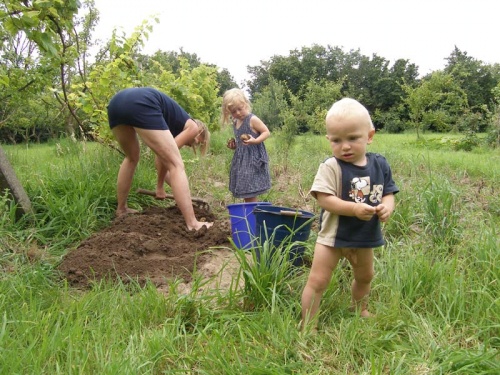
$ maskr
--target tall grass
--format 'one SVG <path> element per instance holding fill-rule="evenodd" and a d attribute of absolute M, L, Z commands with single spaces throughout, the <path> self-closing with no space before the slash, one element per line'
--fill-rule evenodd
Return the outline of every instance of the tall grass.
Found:
<path fill-rule="evenodd" d="M 433 135 L 417 142 L 415 136 L 377 134 L 371 150 L 387 156 L 400 191 L 394 216 L 383 228 L 387 243 L 376 251 L 376 273 L 369 304 L 376 317 L 364 320 L 348 312 L 351 273 L 346 263 L 340 262 L 322 301 L 317 335 L 299 333 L 300 297 L 308 272 L 307 266 L 297 268 L 273 255 L 272 237 L 260 244 L 259 260 L 254 253 L 233 249 L 240 266 L 228 289 L 210 288 L 211 283 L 195 273 L 193 289 L 187 294 L 179 294 L 174 281 L 167 296 L 150 285 L 97 282 L 90 291 L 76 291 L 61 282 L 54 269 L 60 257 L 89 235 L 108 225 L 116 209 L 115 180 L 122 155 L 96 144 L 84 144 L 63 140 L 48 145 L 3 146 L 32 203 L 36 214 L 15 222 L 15 207 L 5 194 L 0 199 L 0 374 L 472 374 L 500 374 L 500 289 L 499 191 L 500 153 L 494 150 L 477 149 L 467 153 L 454 151 Z M 266 143 L 270 155 L 273 188 L 263 200 L 318 213 L 315 201 L 307 194 L 319 163 L 331 154 L 323 136 L 304 135 L 296 139 L 284 160 L 272 137 Z M 225 148 L 228 132 L 214 133 L 211 155 L 198 159 L 188 150 L 182 150 L 193 194 L 207 199 L 222 221 L 228 218 L 226 205 L 235 201 L 226 189 L 231 151 Z M 154 188 L 155 174 L 151 153 L 145 152 L 132 187 Z M 132 193 L 130 205 L 138 207 L 156 202 Z M 307 257 L 312 255 L 316 227 L 304 245 Z M 290 251 L 292 244 L 279 249 L 280 255 Z"/>

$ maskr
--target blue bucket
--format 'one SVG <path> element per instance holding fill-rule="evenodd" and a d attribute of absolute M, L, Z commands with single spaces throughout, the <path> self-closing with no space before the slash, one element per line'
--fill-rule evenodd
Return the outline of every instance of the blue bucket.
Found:
<path fill-rule="evenodd" d="M 255 234 L 256 232 L 256 223 L 253 211 L 257 206 L 262 206 L 271 205 L 271 202 L 245 202 L 247 203 L 232 204 L 226 205 L 229 211 L 232 237 L 234 243 L 238 249 L 243 249 L 248 250 L 254 247 L 256 238 Z"/>
<path fill-rule="evenodd" d="M 304 262 L 303 256 L 306 248 L 300 243 L 294 244 L 296 242 L 305 242 L 309 238 L 314 215 L 313 213 L 307 211 L 284 207 L 269 205 L 264 206 L 259 206 L 255 207 L 254 212 L 256 223 L 256 232 L 262 245 L 267 241 L 272 241 L 272 247 L 275 247 L 270 251 L 273 257 L 278 248 L 291 244 L 289 255 L 289 260 L 295 266 L 301 266 Z M 256 252 L 257 260 L 260 260 L 260 251 L 256 247 Z"/>

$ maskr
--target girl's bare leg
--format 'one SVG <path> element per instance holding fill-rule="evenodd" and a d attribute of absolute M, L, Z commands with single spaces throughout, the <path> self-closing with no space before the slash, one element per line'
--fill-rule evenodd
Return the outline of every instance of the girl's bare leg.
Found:
<path fill-rule="evenodd" d="M 180 152 L 170 131 L 158 130 L 146 130 L 136 128 L 137 132 L 148 146 L 155 152 L 163 166 L 169 171 L 172 191 L 176 202 L 185 220 L 187 226 L 189 230 L 195 229 L 196 230 L 200 229 L 202 226 L 211 227 L 213 223 L 198 221 L 195 215 L 192 203 L 188 179 L 184 168 L 184 164 Z"/>
<path fill-rule="evenodd" d="M 302 321 L 301 328 L 304 329 L 309 323 L 314 322 L 314 326 L 316 325 L 315 318 L 319 309 L 321 298 L 331 279 L 332 273 L 339 261 L 341 255 L 340 250 L 320 244 L 316 243 L 314 251 L 314 255 L 310 273 L 305 287 L 303 291 L 301 300 L 302 306 Z"/>

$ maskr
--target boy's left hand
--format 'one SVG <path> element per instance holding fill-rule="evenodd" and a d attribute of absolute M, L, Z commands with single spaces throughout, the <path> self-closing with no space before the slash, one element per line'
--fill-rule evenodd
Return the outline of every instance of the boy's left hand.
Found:
<path fill-rule="evenodd" d="M 376 211 L 376 213 L 378 216 L 380 221 L 382 222 L 386 222 L 389 218 L 391 214 L 391 212 L 387 206 L 383 204 L 380 204 L 375 207 Z"/>

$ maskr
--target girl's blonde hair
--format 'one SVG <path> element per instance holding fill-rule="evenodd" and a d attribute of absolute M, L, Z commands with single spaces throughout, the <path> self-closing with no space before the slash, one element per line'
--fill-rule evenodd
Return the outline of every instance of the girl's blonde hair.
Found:
<path fill-rule="evenodd" d="M 199 134 L 203 140 L 199 143 L 193 143 L 192 146 L 193 151 L 196 156 L 196 147 L 198 147 L 202 156 L 205 156 L 208 150 L 210 142 L 210 133 L 208 128 L 206 124 L 200 120 L 196 119 L 194 119 L 195 122 L 198 126 L 200 132 Z"/>
<path fill-rule="evenodd" d="M 243 90 L 236 88 L 228 90 L 224 93 L 222 103 L 222 107 L 221 122 L 223 125 L 230 122 L 231 111 L 232 107 L 237 105 L 244 104 L 247 108 L 250 113 L 251 109 L 251 104 L 249 100 L 246 96 Z"/>

